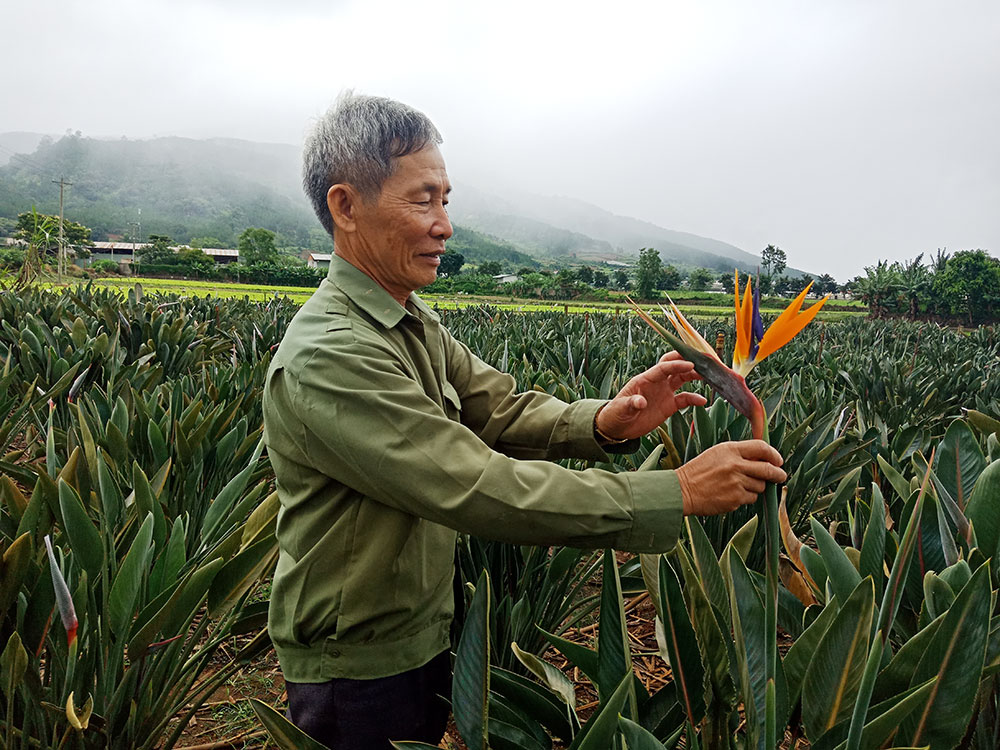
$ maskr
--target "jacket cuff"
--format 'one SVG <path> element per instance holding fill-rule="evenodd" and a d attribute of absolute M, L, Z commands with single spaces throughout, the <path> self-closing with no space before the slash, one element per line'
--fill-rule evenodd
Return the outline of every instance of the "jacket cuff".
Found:
<path fill-rule="evenodd" d="M 625 549 L 641 553 L 664 553 L 674 548 L 680 535 L 683 521 L 683 499 L 679 480 L 675 472 L 669 469 L 626 473 L 631 491 L 633 524 Z"/>
<path fill-rule="evenodd" d="M 594 421 L 598 410 L 609 401 L 602 399 L 579 399 L 568 406 L 553 435 L 553 447 L 559 456 L 578 458 L 604 462 L 610 462 L 609 454 L 621 454 L 632 453 L 639 449 L 640 442 L 638 438 L 619 444 L 603 446 L 598 442 L 594 433 Z"/>

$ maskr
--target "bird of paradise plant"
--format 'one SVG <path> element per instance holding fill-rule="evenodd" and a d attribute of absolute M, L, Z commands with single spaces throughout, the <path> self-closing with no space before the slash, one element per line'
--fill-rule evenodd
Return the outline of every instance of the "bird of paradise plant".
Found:
<path fill-rule="evenodd" d="M 812 285 L 808 285 L 765 331 L 760 313 L 760 288 L 754 290 L 749 275 L 741 301 L 739 275 L 736 270 L 735 281 L 735 306 L 736 338 L 732 367 L 725 365 L 715 350 L 689 322 L 671 300 L 669 310 L 660 307 L 676 333 L 672 333 L 632 302 L 638 315 L 695 366 L 695 371 L 723 398 L 749 419 L 754 439 L 768 440 L 767 419 L 762 403 L 747 385 L 745 378 L 761 361 L 791 341 L 816 315 L 828 299 L 829 294 L 802 312 L 802 305 Z M 763 494 L 763 511 L 765 530 L 767 600 L 765 604 L 766 645 L 765 650 L 765 748 L 775 748 L 777 740 L 776 701 L 778 570 L 780 529 L 778 514 L 777 485 L 768 483 Z"/>

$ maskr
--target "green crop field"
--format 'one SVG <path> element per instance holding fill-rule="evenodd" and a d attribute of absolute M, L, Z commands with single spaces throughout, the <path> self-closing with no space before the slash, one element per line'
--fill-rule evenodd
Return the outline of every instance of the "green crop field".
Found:
<path fill-rule="evenodd" d="M 746 377 L 768 414 L 769 440 L 783 456 L 788 482 L 766 489 L 762 501 L 721 517 L 678 519 L 679 543 L 665 556 L 525 546 L 463 536 L 458 556 L 468 611 L 455 664 L 456 682 L 479 690 L 455 695 L 456 726 L 481 726 L 492 748 L 777 748 L 781 737 L 803 737 L 815 748 L 995 748 L 1000 731 L 1000 379 L 1000 327 L 953 330 L 933 324 L 848 317 L 810 326 Z M 57 289 L 0 290 L 0 696 L 0 748 L 164 748 L 206 744 L 204 725 L 219 725 L 210 746 L 266 746 L 246 697 L 280 707 L 273 651 L 265 629 L 269 580 L 276 565 L 278 497 L 262 436 L 261 394 L 269 363 L 298 305 L 288 290 L 144 279 L 140 296 L 131 281 Z M 449 330 L 484 361 L 511 374 L 520 389 L 538 389 L 566 401 L 608 397 L 661 355 L 666 345 L 638 317 L 603 306 L 550 304 L 434 299 Z M 559 461 L 572 470 L 668 472 L 720 442 L 749 438 L 749 422 L 697 381 L 710 404 L 674 414 L 630 454 Z M 735 345 L 735 326 L 720 308 L 710 308 L 728 361 Z M 291 748 L 278 714 L 257 703 L 279 747 Z"/>
<path fill-rule="evenodd" d="M 124 293 L 138 282 L 147 293 L 164 293 L 195 297 L 246 298 L 255 301 L 267 301 L 276 295 L 286 297 L 296 304 L 302 304 L 314 291 L 298 287 L 253 285 L 211 281 L 153 278 L 102 278 L 92 282 L 95 286 L 106 287 Z M 506 311 L 527 312 L 562 311 L 572 314 L 629 311 L 629 304 L 623 297 L 607 302 L 593 302 L 520 300 L 504 297 L 428 294 L 421 294 L 422 298 L 431 306 L 439 309 L 450 310 L 485 304 Z M 725 304 L 705 305 L 706 293 L 680 291 L 670 295 L 688 316 L 707 318 L 728 318 L 732 313 L 732 296 L 725 297 Z M 837 300 L 834 309 L 821 311 L 817 319 L 828 321 L 839 320 L 867 314 L 865 308 L 859 302 Z M 762 304 L 762 314 L 777 315 L 788 301 L 766 297 Z M 645 305 L 647 309 L 656 310 L 655 306 Z M 713 295 L 720 299 L 724 295 Z"/>

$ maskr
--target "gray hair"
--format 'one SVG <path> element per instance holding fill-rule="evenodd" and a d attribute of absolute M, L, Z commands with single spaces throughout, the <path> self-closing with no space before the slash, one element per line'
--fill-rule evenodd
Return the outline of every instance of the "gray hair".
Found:
<path fill-rule="evenodd" d="M 443 142 L 439 132 L 426 115 L 400 102 L 386 98 L 358 95 L 349 90 L 342 93 L 335 103 L 316 124 L 303 146 L 303 186 L 321 223 L 332 236 L 334 225 L 327 203 L 327 193 L 332 185 L 348 184 L 357 189 L 365 201 L 377 197 L 386 179 L 393 174 L 396 159 L 420 150 L 430 143 L 438 144 Z"/>

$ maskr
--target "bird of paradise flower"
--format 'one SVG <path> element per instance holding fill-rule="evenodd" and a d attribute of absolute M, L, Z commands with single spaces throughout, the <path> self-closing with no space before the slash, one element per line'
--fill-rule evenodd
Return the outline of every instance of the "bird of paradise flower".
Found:
<path fill-rule="evenodd" d="M 765 331 L 760 313 L 760 289 L 754 290 L 749 276 L 741 301 L 739 277 L 737 270 L 735 288 L 736 339 L 732 367 L 726 366 L 714 349 L 686 319 L 673 302 L 669 302 L 670 310 L 660 307 L 677 334 L 667 330 L 633 302 L 638 315 L 695 366 L 695 371 L 722 397 L 750 420 L 753 438 L 768 440 L 767 422 L 763 406 L 747 385 L 745 378 L 761 361 L 791 341 L 816 315 L 828 299 L 829 294 L 802 312 L 802 305 L 812 285 L 808 285 Z M 763 497 L 766 554 L 765 659 L 765 748 L 775 748 L 777 741 L 776 704 L 778 568 L 778 546 L 779 533 L 777 487 L 768 482 Z"/>
<path fill-rule="evenodd" d="M 741 302 L 739 276 L 737 270 L 735 290 L 736 341 L 731 368 L 724 364 L 715 350 L 697 330 L 691 325 L 673 302 L 669 301 L 669 310 L 661 306 L 661 310 L 677 333 L 672 333 L 634 303 L 637 314 L 695 366 L 696 371 L 710 387 L 750 420 L 753 436 L 761 440 L 766 432 L 765 416 L 762 404 L 747 386 L 745 378 L 761 361 L 791 341 L 817 314 L 830 296 L 825 296 L 805 310 L 800 309 L 813 283 L 807 286 L 765 331 L 760 313 L 760 290 L 752 288 L 752 280 L 748 276 Z"/>

